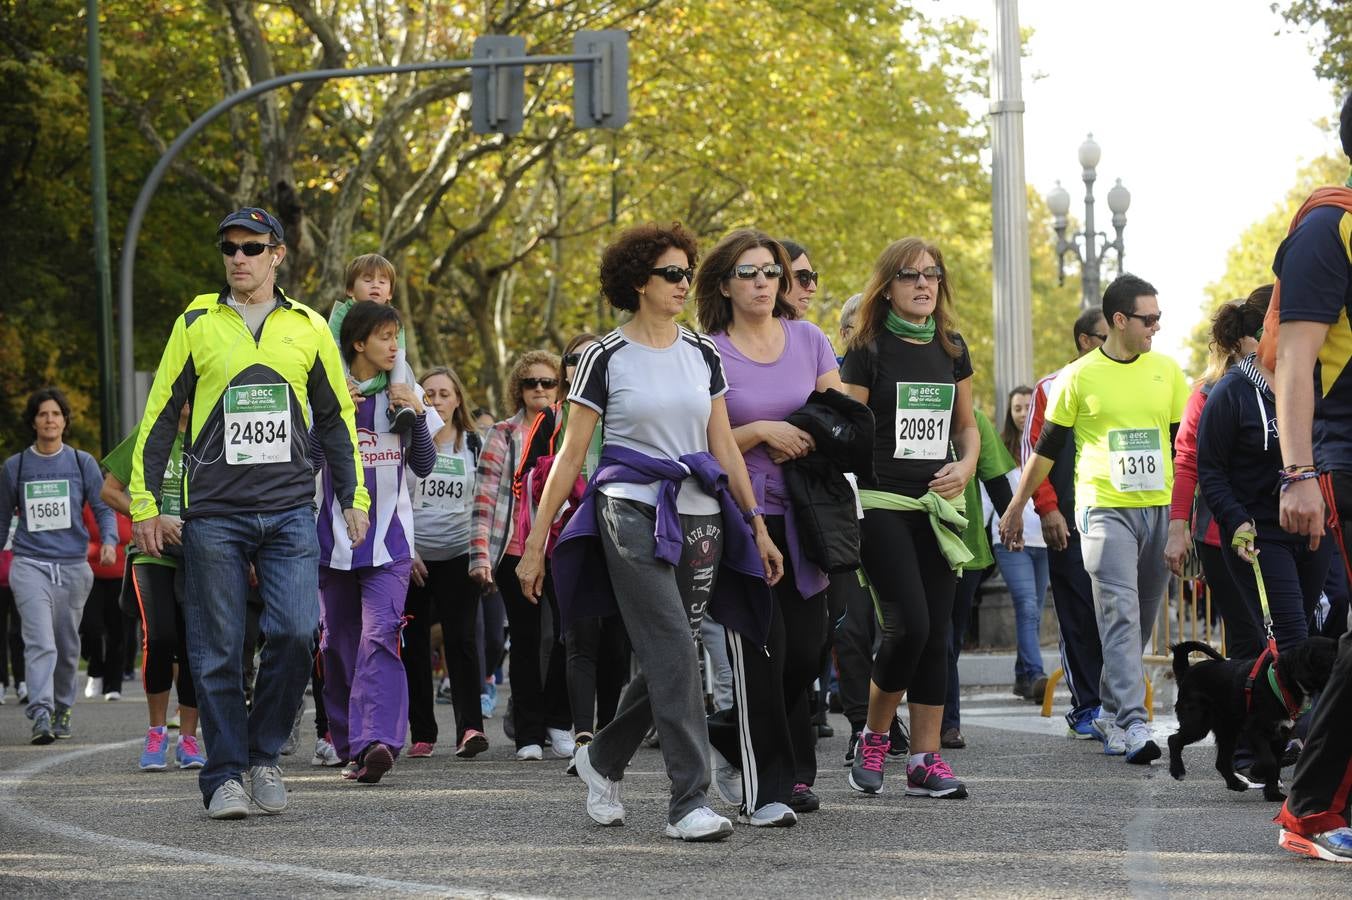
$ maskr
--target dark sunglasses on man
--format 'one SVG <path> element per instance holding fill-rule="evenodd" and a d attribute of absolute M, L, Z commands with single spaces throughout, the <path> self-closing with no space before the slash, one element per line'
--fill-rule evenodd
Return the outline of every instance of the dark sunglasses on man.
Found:
<path fill-rule="evenodd" d="M 241 243 L 226 241 L 221 241 L 218 246 L 221 253 L 226 257 L 234 257 L 241 249 L 246 257 L 256 257 L 262 254 L 267 248 L 276 248 L 279 244 L 253 241 Z"/>
<path fill-rule="evenodd" d="M 671 265 L 663 267 L 650 269 L 650 274 L 662 277 L 668 282 L 674 285 L 680 283 L 683 279 L 693 284 L 693 280 L 695 271 L 693 267 L 689 268 L 684 268 L 674 265 Z"/>
<path fill-rule="evenodd" d="M 818 283 L 819 275 L 817 271 L 804 269 L 802 270 L 793 270 L 792 274 L 802 288 L 806 288 L 810 286 Z"/>

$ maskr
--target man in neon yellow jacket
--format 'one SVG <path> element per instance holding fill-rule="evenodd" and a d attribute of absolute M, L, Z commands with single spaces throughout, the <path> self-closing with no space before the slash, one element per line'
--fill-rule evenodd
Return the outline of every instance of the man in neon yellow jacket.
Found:
<path fill-rule="evenodd" d="M 339 354 L 323 317 L 285 295 L 275 284 L 275 270 L 286 254 L 282 224 L 264 210 L 246 207 L 227 216 L 216 230 L 228 280 L 225 289 L 196 297 L 176 320 L 155 377 L 135 447 L 130 490 L 135 542 L 141 551 L 156 556 L 181 549 L 186 577 L 184 608 L 187 639 L 209 759 L 198 780 L 209 816 L 220 820 L 246 817 L 250 801 L 266 814 L 282 813 L 288 802 L 276 761 L 309 676 L 313 636 L 318 620 L 318 551 L 314 515 L 314 476 L 307 436 L 312 425 L 328 459 L 350 538 L 357 545 L 366 537 L 369 500 L 363 481 L 352 403 Z M 264 606 L 260 627 L 266 637 L 252 710 L 245 707 L 241 659 L 250 564 L 255 566 Z M 182 528 L 160 515 L 163 474 L 183 403 L 191 403 L 191 418 L 183 449 Z"/>

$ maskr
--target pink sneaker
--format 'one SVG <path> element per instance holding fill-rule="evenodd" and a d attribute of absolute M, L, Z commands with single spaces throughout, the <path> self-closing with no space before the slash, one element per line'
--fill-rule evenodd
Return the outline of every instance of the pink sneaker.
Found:
<path fill-rule="evenodd" d="M 921 764 L 908 764 L 906 795 L 911 796 L 925 796 L 938 799 L 965 799 L 968 795 L 964 784 L 956 776 L 938 752 L 924 754 Z"/>
<path fill-rule="evenodd" d="M 851 787 L 860 792 L 871 794 L 881 793 L 883 788 L 884 764 L 890 744 L 889 734 L 866 732 L 862 734 L 848 779 Z"/>
<path fill-rule="evenodd" d="M 456 751 L 455 755 L 460 758 L 471 758 L 488 749 L 489 745 L 487 738 L 482 732 L 476 729 L 467 729 Z"/>
<path fill-rule="evenodd" d="M 434 744 L 430 742 L 421 741 L 419 742 L 414 742 L 407 755 L 411 758 L 431 758 L 434 754 Z"/>

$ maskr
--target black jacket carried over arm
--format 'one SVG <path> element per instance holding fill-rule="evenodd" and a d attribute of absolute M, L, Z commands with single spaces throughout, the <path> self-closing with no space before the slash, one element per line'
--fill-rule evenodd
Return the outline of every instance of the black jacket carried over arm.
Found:
<path fill-rule="evenodd" d="M 798 534 L 806 556 L 829 574 L 851 571 L 859 567 L 859 529 L 855 493 L 843 473 L 852 472 L 871 483 L 874 479 L 873 460 L 874 416 L 868 407 L 833 389 L 811 394 L 803 406 L 786 419 L 789 423 L 809 433 L 815 442 L 815 448 L 804 456 L 784 463 L 785 480 L 793 506 Z"/>

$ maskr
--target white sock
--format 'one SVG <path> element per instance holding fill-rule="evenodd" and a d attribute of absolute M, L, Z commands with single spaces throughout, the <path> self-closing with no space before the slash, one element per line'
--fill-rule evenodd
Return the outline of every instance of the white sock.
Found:
<path fill-rule="evenodd" d="M 908 763 L 908 769 L 923 765 L 925 764 L 926 753 L 914 753 L 909 756 Z"/>

